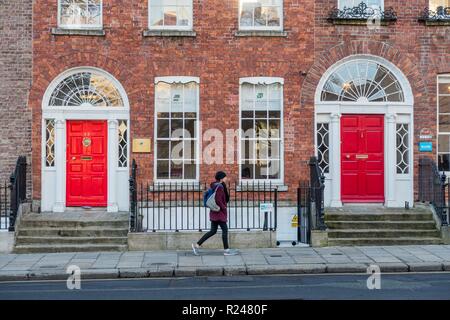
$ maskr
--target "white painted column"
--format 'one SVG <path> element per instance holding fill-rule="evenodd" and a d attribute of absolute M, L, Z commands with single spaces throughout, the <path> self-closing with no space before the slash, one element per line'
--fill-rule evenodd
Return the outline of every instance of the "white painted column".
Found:
<path fill-rule="evenodd" d="M 397 206 L 396 201 L 395 189 L 396 171 L 396 114 L 386 114 L 386 138 L 385 155 L 386 153 L 385 174 L 386 186 L 385 195 L 386 199 L 385 204 L 388 207 L 393 207 Z"/>
<path fill-rule="evenodd" d="M 340 121 L 341 115 L 337 113 L 331 114 L 330 139 L 330 165 L 331 187 L 331 200 L 330 207 L 342 207 L 341 194 L 341 170 L 340 153 L 341 146 L 340 139 Z"/>
<path fill-rule="evenodd" d="M 118 163 L 118 120 L 108 120 L 108 189 L 107 212 L 118 212 L 117 195 L 117 186 L 116 179 Z"/>
<path fill-rule="evenodd" d="M 65 189 L 66 189 L 64 184 L 65 180 L 64 174 L 66 162 L 65 151 L 65 120 L 59 119 L 55 121 L 55 153 L 56 157 L 55 161 L 56 173 L 56 193 L 55 202 L 53 206 L 53 212 L 58 212 L 60 213 L 65 211 Z"/>

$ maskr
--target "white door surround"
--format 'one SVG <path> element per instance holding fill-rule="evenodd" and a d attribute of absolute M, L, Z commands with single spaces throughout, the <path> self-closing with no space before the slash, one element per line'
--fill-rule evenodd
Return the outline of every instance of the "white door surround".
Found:
<path fill-rule="evenodd" d="M 107 140 L 107 157 L 108 161 L 107 170 L 108 181 L 107 212 L 128 211 L 129 203 L 128 199 L 129 191 L 128 187 L 130 150 L 128 142 L 127 149 L 127 165 L 119 167 L 119 147 L 118 120 L 127 120 L 127 132 L 130 132 L 129 109 L 129 103 L 125 91 L 119 82 L 110 74 L 100 69 L 89 67 L 81 67 L 67 70 L 54 79 L 46 91 L 42 103 L 42 139 L 41 156 L 42 162 L 41 171 L 41 212 L 64 212 L 66 208 L 66 148 L 67 120 L 106 120 L 108 125 Z M 101 90 L 105 85 L 104 78 L 111 83 L 120 95 L 122 106 L 101 106 L 79 101 L 80 93 L 74 99 L 75 93 L 66 90 L 73 100 L 77 100 L 80 105 L 51 105 L 50 99 L 54 102 L 55 90 L 61 82 L 73 75 L 85 72 L 98 76 L 97 84 Z M 54 162 L 50 167 L 47 163 L 47 134 L 46 122 L 51 118 L 54 122 Z M 86 99 L 96 99 L 102 103 L 109 98 L 101 95 L 101 91 L 96 97 L 94 93 L 82 91 Z M 111 90 L 105 91 L 105 95 L 110 94 Z M 89 86 L 95 86 L 95 82 Z"/>
<path fill-rule="evenodd" d="M 333 65 L 323 76 L 317 88 L 315 98 L 315 145 L 316 155 L 328 162 L 323 164 L 326 168 L 325 177 L 325 205 L 331 207 L 339 207 L 343 205 L 341 199 L 341 116 L 345 114 L 376 114 L 385 116 L 384 135 L 385 157 L 384 161 L 385 167 L 385 207 L 404 207 L 406 202 L 413 203 L 414 196 L 413 179 L 413 134 L 414 130 L 413 115 L 413 98 L 411 86 L 402 72 L 394 65 L 385 59 L 370 55 L 355 55 L 346 58 Z M 396 102 L 384 101 L 370 102 L 366 99 L 355 97 L 355 101 L 322 101 L 322 92 L 326 83 L 336 70 L 345 64 L 354 60 L 367 60 L 375 62 L 389 70 L 396 79 L 403 92 L 403 101 Z M 328 159 L 318 152 L 318 143 L 322 144 L 322 153 L 324 146 L 322 141 L 318 141 L 318 125 L 324 129 L 323 124 L 327 124 Z M 398 144 L 405 137 L 406 152 L 402 149 L 405 159 L 398 158 Z M 406 136 L 402 134 L 402 128 L 408 128 Z M 407 165 L 405 170 L 400 160 L 404 160 Z M 355 83 L 361 83 L 360 79 L 355 79 Z M 344 85 L 349 85 L 346 81 Z"/>

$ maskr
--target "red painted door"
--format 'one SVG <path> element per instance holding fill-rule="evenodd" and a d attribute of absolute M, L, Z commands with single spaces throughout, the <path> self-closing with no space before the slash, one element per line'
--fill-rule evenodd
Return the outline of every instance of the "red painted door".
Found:
<path fill-rule="evenodd" d="M 344 115 L 341 119 L 341 197 L 342 202 L 384 202 L 384 116 L 380 115 Z"/>
<path fill-rule="evenodd" d="M 66 206 L 81 206 L 104 207 L 107 205 L 107 126 L 106 121 L 77 121 L 67 121 L 67 168 L 66 191 Z"/>

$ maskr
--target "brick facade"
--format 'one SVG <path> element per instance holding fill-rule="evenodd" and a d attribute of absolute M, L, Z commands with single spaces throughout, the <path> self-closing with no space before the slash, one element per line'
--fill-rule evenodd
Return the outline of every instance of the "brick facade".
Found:
<path fill-rule="evenodd" d="M 9 178 L 19 155 L 25 155 L 29 164 L 31 159 L 31 112 L 28 107 L 28 96 L 31 85 L 32 65 L 32 0 L 14 0 L 6 1 L 0 0 L 0 117 L 2 125 L 0 127 L 0 183 Z"/>
<path fill-rule="evenodd" d="M 37 0 L 34 5 L 33 42 L 33 85 L 29 100 L 33 115 L 32 141 L 33 145 L 33 199 L 40 199 L 41 159 L 41 116 L 42 98 L 50 82 L 62 72 L 72 67 L 89 66 L 100 68 L 112 74 L 123 86 L 128 95 L 131 109 L 131 138 L 153 138 L 154 112 L 154 77 L 179 75 L 200 77 L 200 116 L 203 131 L 209 128 L 228 129 L 239 127 L 239 78 L 253 76 L 284 77 L 284 126 L 285 130 L 284 181 L 290 190 L 280 196 L 294 200 L 297 183 L 308 176 L 307 161 L 314 151 L 313 142 L 314 93 L 321 76 L 332 64 L 349 55 L 361 53 L 384 57 L 400 68 L 410 81 L 415 101 L 414 114 L 416 137 L 422 127 L 436 128 L 436 74 L 450 72 L 450 27 L 426 26 L 416 20 L 427 4 L 426 0 L 412 2 L 385 0 L 385 7 L 393 6 L 399 17 L 398 22 L 371 31 L 366 26 L 334 25 L 326 20 L 327 14 L 336 4 L 337 0 L 284 0 L 284 28 L 288 37 L 235 37 L 238 26 L 238 0 L 226 1 L 213 0 L 209 1 L 194 0 L 194 28 L 197 37 L 143 37 L 142 32 L 147 29 L 148 13 L 147 1 L 104 1 L 103 12 L 104 36 L 52 35 L 51 29 L 57 25 L 57 2 Z M 140 179 L 153 180 L 153 154 L 131 154 L 138 162 Z M 228 171 L 233 181 L 238 178 L 238 164 L 231 165 L 200 165 L 200 180 L 209 180 L 218 168 Z"/>

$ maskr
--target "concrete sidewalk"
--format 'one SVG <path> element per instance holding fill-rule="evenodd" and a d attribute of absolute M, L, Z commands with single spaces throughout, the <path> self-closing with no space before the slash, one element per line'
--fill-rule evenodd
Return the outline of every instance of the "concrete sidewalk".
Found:
<path fill-rule="evenodd" d="M 222 250 L 201 250 L 201 256 L 194 256 L 191 251 L 112 252 L 77 253 L 22 254 L 10 254 L 0 255 L 0 281 L 21 280 L 50 280 L 67 279 L 68 275 L 66 271 L 68 266 L 75 265 L 81 269 L 81 279 L 137 278 L 146 277 L 175 277 L 236 275 L 299 274 L 336 273 L 366 273 L 368 265 L 379 265 L 382 272 L 409 272 L 450 271 L 450 245 L 430 245 L 424 246 L 343 247 L 247 249 L 241 250 L 238 256 L 223 256 Z"/>

